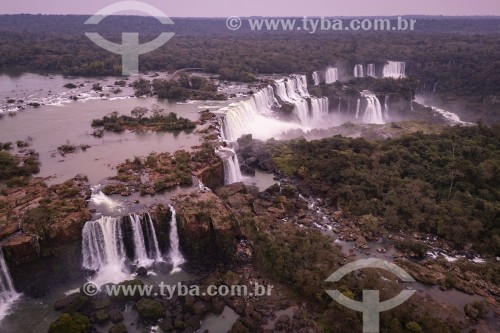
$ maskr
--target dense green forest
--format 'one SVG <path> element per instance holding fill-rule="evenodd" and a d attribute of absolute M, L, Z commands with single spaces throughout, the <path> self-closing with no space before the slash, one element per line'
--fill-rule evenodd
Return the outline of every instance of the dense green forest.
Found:
<path fill-rule="evenodd" d="M 480 124 L 473 127 L 455 127 L 447 129 L 439 134 L 409 134 L 400 138 L 374 142 L 370 142 L 361 138 L 353 139 L 338 136 L 318 141 L 299 140 L 286 143 L 270 142 L 270 146 L 275 162 L 283 174 L 298 180 L 303 192 L 324 198 L 327 205 L 342 209 L 358 217 L 370 215 L 375 217 L 379 226 L 393 231 L 406 230 L 435 234 L 446 239 L 461 249 L 472 243 L 478 251 L 500 255 L 500 157 L 500 126 L 486 127 Z"/>
<path fill-rule="evenodd" d="M 353 65 L 375 63 L 379 75 L 386 60 L 406 61 L 406 74 L 419 82 L 420 93 L 431 92 L 437 82 L 436 92 L 448 98 L 464 97 L 482 107 L 495 101 L 500 89 L 500 34 L 500 18 L 455 18 L 419 17 L 416 31 L 406 32 L 336 32 L 326 31 L 314 34 L 295 32 L 258 32 L 245 29 L 235 32 L 228 30 L 223 19 L 175 19 L 175 25 L 163 26 L 153 18 L 139 17 L 108 17 L 98 26 L 83 25 L 88 16 L 3 15 L 0 20 L 0 69 L 12 69 L 60 72 L 73 75 L 120 75 L 121 58 L 98 47 L 83 35 L 84 31 L 97 31 L 110 40 L 119 41 L 122 31 L 140 31 L 142 41 L 150 40 L 163 31 L 173 31 L 177 34 L 161 48 L 140 57 L 141 70 L 172 70 L 189 67 L 198 67 L 227 79 L 249 81 L 255 79 L 255 75 L 265 73 L 309 73 L 329 65 L 338 66 L 342 80 L 352 77 Z"/>

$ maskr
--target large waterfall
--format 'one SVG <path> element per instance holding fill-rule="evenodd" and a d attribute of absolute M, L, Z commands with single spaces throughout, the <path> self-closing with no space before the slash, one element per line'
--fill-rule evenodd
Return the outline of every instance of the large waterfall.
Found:
<path fill-rule="evenodd" d="M 338 79 L 338 72 L 337 68 L 328 67 L 326 70 L 325 75 L 325 82 L 326 84 L 330 84 L 336 82 Z"/>
<path fill-rule="evenodd" d="M 369 77 L 374 77 L 374 78 L 376 77 L 375 70 L 375 65 L 373 64 L 368 64 L 367 67 L 367 71 L 366 76 Z"/>
<path fill-rule="evenodd" d="M 19 296 L 14 287 L 12 279 L 10 275 L 8 267 L 5 261 L 3 251 L 0 246 L 0 321 L 9 313 L 9 309 L 12 304 Z"/>
<path fill-rule="evenodd" d="M 313 72 L 312 73 L 312 78 L 314 85 L 319 85 L 320 83 L 320 77 L 319 72 L 315 71 Z"/>
<path fill-rule="evenodd" d="M 384 65 L 383 72 L 383 76 L 385 77 L 400 78 L 404 78 L 405 76 L 405 62 L 401 62 L 389 61 Z"/>
<path fill-rule="evenodd" d="M 354 71 L 354 77 L 364 77 L 364 73 L 363 66 L 362 64 L 357 64 L 356 66 L 355 64 Z"/>
<path fill-rule="evenodd" d="M 82 244 L 83 266 L 86 269 L 96 271 L 97 273 L 93 281 L 98 285 L 110 282 L 117 283 L 125 280 L 131 276 L 126 266 L 127 261 L 133 262 L 139 266 L 149 266 L 155 262 L 161 260 L 161 252 L 160 254 L 155 228 L 148 213 L 144 221 L 142 216 L 135 214 L 131 214 L 128 219 L 121 217 L 114 217 L 104 216 L 97 220 L 93 221 L 88 221 L 85 225 L 82 232 Z M 124 224 L 129 222 L 132 231 L 134 258 L 127 258 L 124 241 Z M 146 238 L 144 235 L 144 229 L 146 232 Z"/>
<path fill-rule="evenodd" d="M 379 101 L 377 97 L 373 94 L 368 93 L 364 93 L 364 96 L 367 103 L 363 116 L 363 122 L 366 123 L 383 124 L 384 122 L 382 114 L 382 109 Z"/>
<path fill-rule="evenodd" d="M 173 268 L 171 273 L 174 273 L 180 270 L 179 266 L 185 262 L 185 260 L 180 250 L 179 239 L 177 228 L 176 212 L 173 206 L 171 204 L 169 207 L 172 213 L 170 225 L 170 244 L 169 255 Z"/>
<path fill-rule="evenodd" d="M 307 89 L 307 81 L 305 75 L 293 75 L 288 78 L 274 81 L 272 84 L 260 90 L 249 98 L 219 110 L 225 113 L 222 122 L 222 138 L 227 141 L 235 141 L 244 134 L 252 134 L 254 138 L 266 140 L 283 132 L 292 129 L 301 128 L 301 126 L 309 126 L 312 122 L 316 120 L 319 114 L 324 114 L 327 109 L 328 103 L 327 98 L 318 98 L 310 96 Z M 287 103 L 293 105 L 293 111 L 296 117 L 300 121 L 300 125 L 276 119 L 276 112 L 283 103 Z M 335 71 L 332 67 L 332 76 Z"/>

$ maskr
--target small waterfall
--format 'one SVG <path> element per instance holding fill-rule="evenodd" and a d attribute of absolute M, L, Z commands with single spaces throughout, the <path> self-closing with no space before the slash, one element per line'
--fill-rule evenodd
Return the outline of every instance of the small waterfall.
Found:
<path fill-rule="evenodd" d="M 434 83 L 433 88 L 433 94 L 437 93 L 436 92 L 436 90 L 438 83 L 436 83 L 438 82 Z"/>
<path fill-rule="evenodd" d="M 129 217 L 131 222 L 133 235 L 134 245 L 134 252 L 135 256 L 134 260 L 138 266 L 144 266 L 146 267 L 151 265 L 154 260 L 149 258 L 146 247 L 146 244 L 142 228 L 140 216 L 136 214 L 130 214 Z"/>
<path fill-rule="evenodd" d="M 317 124 L 319 124 L 323 117 L 328 114 L 329 108 L 329 101 L 327 97 L 322 97 L 324 98 L 311 98 L 310 100 L 311 106 L 311 110 L 310 115 L 312 119 L 312 123 Z"/>
<path fill-rule="evenodd" d="M 381 106 L 379 101 L 377 97 L 373 94 L 365 94 L 364 96 L 367 102 L 367 105 L 363 115 L 363 122 L 366 123 L 383 124 L 384 122 L 383 120 Z"/>
<path fill-rule="evenodd" d="M 0 246 L 0 322 L 9 312 L 10 307 L 14 301 L 18 299 L 20 295 L 16 291 L 7 265 L 5 261 L 3 251 Z"/>
<path fill-rule="evenodd" d="M 330 84 L 335 82 L 338 81 L 338 72 L 337 68 L 329 67 L 326 69 L 325 76 L 325 82 L 326 84 Z"/>
<path fill-rule="evenodd" d="M 152 258 L 156 261 L 162 261 L 162 257 L 157 238 L 156 233 L 156 231 L 154 227 L 153 221 L 149 212 L 147 212 L 146 217 L 146 233 L 148 242 L 146 243 L 149 245 L 148 250 L 148 258 Z"/>
<path fill-rule="evenodd" d="M 337 112 L 340 113 L 341 111 L 341 99 L 339 96 L 338 103 L 338 108 Z"/>
<path fill-rule="evenodd" d="M 356 66 L 355 64 L 354 71 L 354 77 L 364 77 L 364 73 L 363 66 L 362 64 L 357 64 Z"/>
<path fill-rule="evenodd" d="M 369 77 L 374 77 L 374 78 L 376 77 L 375 72 L 375 65 L 373 64 L 368 64 L 367 67 L 367 71 L 366 76 Z"/>
<path fill-rule="evenodd" d="M 402 78 L 406 77 L 405 76 L 405 62 L 401 62 L 389 61 L 384 65 L 383 72 L 383 77 Z"/>
<path fill-rule="evenodd" d="M 168 205 L 172 213 L 170 225 L 170 232 L 169 236 L 170 240 L 170 245 L 169 254 L 173 267 L 171 274 L 180 271 L 180 267 L 179 266 L 185 262 L 185 260 L 180 250 L 179 239 L 177 228 L 177 224 L 176 213 L 175 209 L 172 205 Z"/>
<path fill-rule="evenodd" d="M 320 84 L 320 76 L 318 72 L 317 71 L 313 71 L 315 72 L 312 72 L 312 79 L 315 86 L 316 84 L 316 86 Z"/>
<path fill-rule="evenodd" d="M 389 96 L 390 95 L 386 94 L 384 100 L 384 118 L 387 122 L 389 119 L 389 110 L 388 106 Z"/>
<path fill-rule="evenodd" d="M 233 148 L 225 147 L 221 147 L 215 152 L 220 156 L 223 161 L 224 167 L 224 181 L 225 185 L 228 185 L 237 182 L 241 181 L 243 177 L 240 170 L 239 163 L 237 156 Z"/>
<path fill-rule="evenodd" d="M 356 110 L 355 119 L 358 119 L 359 115 L 360 107 L 360 100 L 359 98 L 357 99 Z"/>

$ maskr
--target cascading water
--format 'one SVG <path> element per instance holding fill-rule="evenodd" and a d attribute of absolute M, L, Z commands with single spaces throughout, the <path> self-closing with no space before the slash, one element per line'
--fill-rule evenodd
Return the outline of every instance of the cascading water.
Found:
<path fill-rule="evenodd" d="M 153 221 L 149 212 L 147 212 L 146 217 L 147 217 L 146 222 L 146 236 L 149 244 L 148 255 L 149 258 L 153 258 L 156 261 L 162 261 L 162 255 L 159 246 L 156 234 L 156 231 L 154 227 Z"/>
<path fill-rule="evenodd" d="M 82 244 L 83 266 L 85 269 L 97 271 L 97 275 L 94 282 L 99 285 L 110 282 L 117 283 L 125 280 L 128 276 L 127 271 L 124 265 L 126 260 L 122 231 L 122 218 L 117 218 L 104 216 L 97 220 L 93 221 L 88 221 L 84 226 L 82 233 Z"/>
<path fill-rule="evenodd" d="M 402 78 L 406 77 L 405 76 L 405 62 L 401 62 L 389 61 L 384 65 L 383 72 L 383 77 Z"/>
<path fill-rule="evenodd" d="M 18 299 L 20 295 L 16 291 L 14 287 L 12 279 L 7 265 L 5 261 L 3 251 L 0 246 L 0 322 L 9 312 L 9 310 L 14 301 Z"/>
<path fill-rule="evenodd" d="M 311 120 L 311 118 L 309 114 L 309 108 L 307 100 L 303 99 L 302 99 L 295 102 L 294 110 L 294 114 L 298 117 L 302 125 L 307 126 L 308 126 Z"/>
<path fill-rule="evenodd" d="M 220 147 L 216 152 L 222 160 L 224 165 L 224 180 L 225 186 L 242 180 L 242 175 L 240 170 L 239 163 L 237 156 L 233 148 L 226 147 Z"/>
<path fill-rule="evenodd" d="M 358 119 L 359 115 L 360 107 L 360 99 L 358 98 L 356 106 L 356 110 L 355 119 Z"/>
<path fill-rule="evenodd" d="M 134 242 L 135 262 L 138 266 L 150 266 L 154 260 L 150 259 L 146 249 L 146 245 L 142 228 L 141 221 L 139 215 L 135 214 L 130 214 L 129 216 L 132 227 L 133 238 Z"/>
<path fill-rule="evenodd" d="M 317 124 L 319 124 L 321 120 L 322 120 L 324 116 L 328 115 L 329 107 L 329 101 L 327 97 L 322 97 L 324 98 L 311 98 L 310 100 L 311 106 L 310 123 Z"/>
<path fill-rule="evenodd" d="M 320 83 L 320 76 L 318 72 L 317 71 L 313 71 L 315 72 L 312 72 L 312 80 L 314 84 L 315 85 L 319 85 Z"/>
<path fill-rule="evenodd" d="M 335 82 L 338 81 L 338 72 L 337 68 L 329 67 L 326 69 L 325 76 L 325 82 L 326 84 L 330 84 Z"/>
<path fill-rule="evenodd" d="M 384 118 L 387 122 L 389 119 L 389 110 L 388 105 L 389 97 L 388 93 L 386 96 L 385 94 L 384 103 Z"/>
<path fill-rule="evenodd" d="M 319 104 L 323 106 L 328 104 L 326 98 L 322 98 L 318 102 L 316 97 L 311 97 L 308 92 L 307 87 L 307 81 L 305 75 L 294 75 L 286 79 L 277 80 L 271 85 L 255 93 L 251 98 L 231 105 L 220 110 L 226 113 L 222 121 L 222 138 L 227 141 L 233 142 L 243 135 L 251 133 L 256 139 L 267 139 L 287 130 L 301 128 L 301 126 L 296 124 L 275 119 L 272 108 L 281 106 L 280 103 L 288 103 L 294 106 L 294 113 L 300 121 L 302 126 L 308 126 L 318 116 L 316 110 L 313 106 Z M 312 103 L 307 103 L 309 99 Z M 319 110 L 325 110 L 323 107 Z"/>
<path fill-rule="evenodd" d="M 109 212 L 118 211 L 122 208 L 123 208 L 121 204 L 117 201 L 104 194 L 101 190 L 102 185 L 91 186 L 92 193 L 91 196 L 90 201 L 93 205 L 97 206 Z"/>
<path fill-rule="evenodd" d="M 171 204 L 169 207 L 172 213 L 170 225 L 170 235 L 169 233 L 170 243 L 169 255 L 173 268 L 171 273 L 174 273 L 180 271 L 180 265 L 186 262 L 180 250 L 179 239 L 178 233 L 177 226 L 176 212 L 174 207 Z"/>
<path fill-rule="evenodd" d="M 375 65 L 373 64 L 368 64 L 367 67 L 367 71 L 366 76 L 369 77 L 376 77 L 375 72 Z"/>
<path fill-rule="evenodd" d="M 362 64 L 357 64 L 356 66 L 355 64 L 354 71 L 354 77 L 364 77 L 364 73 L 363 66 Z"/>
<path fill-rule="evenodd" d="M 364 96 L 366 100 L 367 104 L 366 108 L 363 115 L 363 122 L 366 123 L 383 124 L 384 122 L 382 115 L 382 111 L 380 103 L 377 97 L 373 94 L 365 93 Z"/>
<path fill-rule="evenodd" d="M 100 285 L 111 282 L 116 283 L 123 281 L 130 277 L 130 273 L 125 264 L 128 260 L 125 250 L 123 232 L 123 224 L 129 222 L 121 217 L 114 217 L 104 216 L 99 219 L 94 221 L 88 221 L 85 225 L 82 232 L 82 245 L 83 267 L 86 269 L 96 271 L 96 275 L 92 281 L 98 285 Z M 133 235 L 134 256 L 133 261 L 140 266 L 149 266 L 156 261 L 161 261 L 161 253 L 159 248 L 155 230 L 150 215 L 146 214 L 145 226 L 146 232 L 146 238 L 144 235 L 140 216 L 136 214 L 130 214 L 129 219 Z"/>

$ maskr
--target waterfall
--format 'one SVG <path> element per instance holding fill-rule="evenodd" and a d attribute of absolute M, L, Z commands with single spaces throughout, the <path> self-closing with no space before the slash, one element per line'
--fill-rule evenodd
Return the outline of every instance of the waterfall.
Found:
<path fill-rule="evenodd" d="M 221 147 L 215 152 L 220 156 L 223 161 L 224 167 L 224 184 L 227 185 L 237 182 L 241 181 L 243 177 L 242 177 L 237 156 L 233 148 L 225 147 Z"/>
<path fill-rule="evenodd" d="M 169 205 L 172 214 L 170 224 L 170 232 L 169 236 L 170 240 L 170 245 L 169 254 L 173 268 L 171 273 L 174 273 L 180 271 L 179 266 L 185 262 L 185 260 L 180 250 L 179 239 L 177 228 L 177 224 L 176 213 L 175 208 L 171 205 Z"/>
<path fill-rule="evenodd" d="M 367 67 L 367 72 L 366 76 L 369 77 L 374 77 L 374 78 L 376 77 L 375 72 L 375 65 L 373 64 L 368 64 Z"/>
<path fill-rule="evenodd" d="M 434 82 L 433 89 L 433 93 L 436 93 L 437 83 L 438 85 L 437 81 L 435 84 Z"/>
<path fill-rule="evenodd" d="M 326 84 L 330 84 L 335 82 L 338 81 L 338 72 L 337 68 L 329 67 L 326 69 L 325 76 L 325 82 Z"/>
<path fill-rule="evenodd" d="M 401 62 L 389 61 L 384 65 L 383 72 L 383 77 L 402 78 L 406 77 L 405 76 L 405 62 Z"/>
<path fill-rule="evenodd" d="M 86 269 L 98 272 L 93 280 L 98 285 L 111 282 L 116 283 L 123 281 L 130 277 L 130 273 L 126 267 L 127 257 L 125 250 L 123 232 L 123 224 L 127 222 L 121 217 L 114 217 L 104 216 L 99 219 L 94 221 L 89 221 L 84 225 L 82 233 L 82 245 L 83 267 Z M 149 212 L 145 221 L 146 237 L 144 235 L 140 216 L 136 214 L 129 215 L 129 219 L 133 235 L 134 256 L 133 260 L 140 266 L 149 266 L 156 261 L 161 261 L 161 253 L 159 249 L 156 233 Z"/>
<path fill-rule="evenodd" d="M 315 72 L 312 72 L 312 79 L 315 86 L 316 84 L 316 86 L 320 84 L 320 77 L 318 72 L 317 71 L 313 71 Z"/>
<path fill-rule="evenodd" d="M 389 110 L 388 106 L 389 96 L 390 95 L 386 94 L 384 100 L 384 118 L 387 122 L 389 119 Z"/>
<path fill-rule="evenodd" d="M 362 64 L 357 64 L 356 66 L 355 64 L 354 71 L 354 77 L 364 77 L 364 73 L 363 66 Z"/>
<path fill-rule="evenodd" d="M 358 119 L 360 108 L 360 99 L 358 98 L 356 106 L 356 110 L 355 119 Z"/>
<path fill-rule="evenodd" d="M 162 257 L 157 238 L 156 233 L 156 231 L 154 227 L 153 221 L 149 212 L 147 212 L 146 215 L 146 228 L 147 244 L 149 244 L 148 253 L 148 258 L 152 258 L 156 261 L 162 261 Z"/>
<path fill-rule="evenodd" d="M 364 96 L 367 102 L 367 105 L 363 115 L 363 122 L 366 123 L 383 124 L 384 122 L 383 120 L 381 106 L 379 101 L 377 97 L 373 94 L 365 93 Z"/>
<path fill-rule="evenodd" d="M 310 115 L 312 119 L 312 123 L 317 124 L 321 121 L 324 116 L 328 114 L 329 108 L 329 101 L 327 97 L 322 97 L 324 98 L 311 98 L 310 100 L 311 106 L 311 110 Z"/>
<path fill-rule="evenodd" d="M 149 258 L 147 253 L 145 240 L 142 228 L 141 221 L 140 217 L 136 214 L 130 214 L 129 217 L 131 222 L 133 235 L 135 255 L 134 260 L 138 266 L 150 266 L 153 260 Z"/>
<path fill-rule="evenodd" d="M 11 277 L 9 271 L 8 267 L 5 261 L 3 251 L 0 246 L 0 321 L 9 313 L 9 309 L 13 302 L 19 298 L 19 295 L 16 291 Z"/>
<path fill-rule="evenodd" d="M 105 216 L 97 220 L 93 221 L 88 221 L 84 226 L 82 233 L 82 242 L 83 268 L 91 270 L 98 271 L 98 275 L 96 278 L 98 285 L 109 282 L 117 283 L 125 280 L 128 276 L 125 266 L 124 266 L 126 258 L 125 254 L 121 224 L 123 219 Z"/>
<path fill-rule="evenodd" d="M 313 106 L 316 102 L 312 103 L 308 103 L 308 99 L 312 100 L 317 98 L 309 95 L 307 88 L 307 80 L 305 75 L 293 75 L 289 78 L 274 81 L 271 85 L 260 90 L 249 98 L 240 102 L 232 104 L 225 108 L 221 109 L 225 114 L 221 122 L 222 126 L 221 134 L 223 139 L 227 141 L 235 141 L 243 135 L 251 133 L 255 138 L 264 140 L 288 130 L 302 127 L 293 123 L 278 120 L 274 118 L 273 107 L 281 107 L 280 103 L 288 103 L 294 106 L 294 113 L 300 121 L 302 126 L 308 126 L 317 115 Z M 321 98 L 320 104 L 322 105 L 321 110 L 325 110 L 324 105 L 328 105 L 327 98 Z"/>
<path fill-rule="evenodd" d="M 309 108 L 307 100 L 303 99 L 299 100 L 294 103 L 294 113 L 299 119 L 302 125 L 307 126 L 309 125 L 311 118 L 310 120 L 309 112 Z"/>
<path fill-rule="evenodd" d="M 340 113 L 341 111 L 341 99 L 339 96 L 338 103 L 338 108 L 337 112 Z"/>

